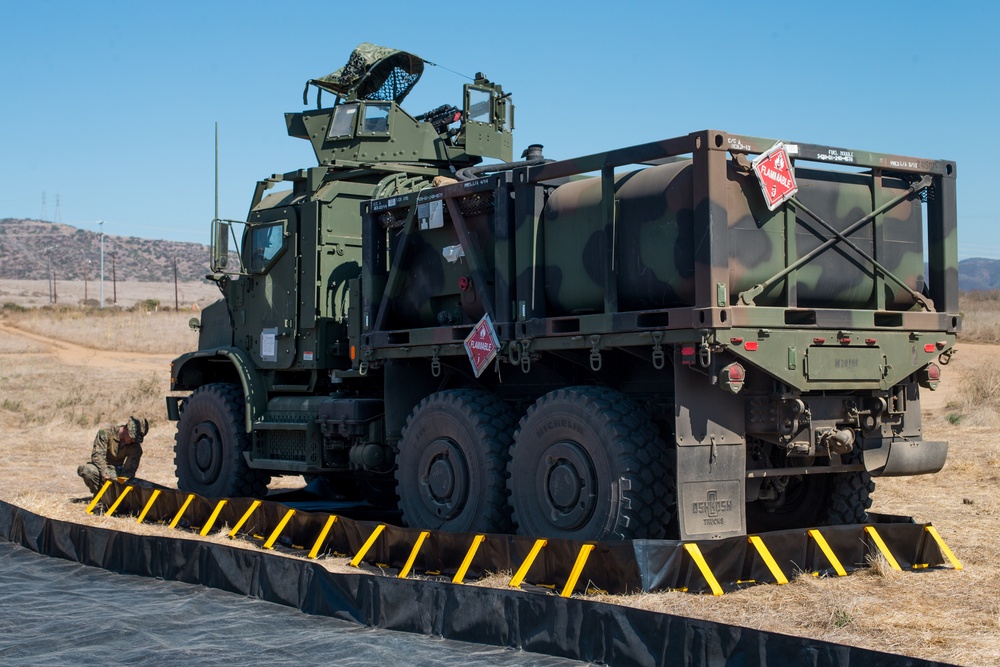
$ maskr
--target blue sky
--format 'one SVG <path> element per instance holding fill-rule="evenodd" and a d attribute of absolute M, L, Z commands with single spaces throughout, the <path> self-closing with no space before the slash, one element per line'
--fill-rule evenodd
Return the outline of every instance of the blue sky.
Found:
<path fill-rule="evenodd" d="M 220 124 L 220 216 L 243 220 L 256 179 L 316 163 L 307 142 L 287 137 L 282 113 L 301 110 L 303 83 L 341 67 L 356 44 L 363 41 L 409 50 L 435 63 L 404 105 L 415 115 L 443 103 L 460 104 L 461 85 L 479 70 L 511 92 L 516 106 L 515 156 L 530 143 L 544 143 L 546 157 L 562 159 L 707 129 L 958 162 L 959 256 L 1000 258 L 1000 201 L 996 175 L 1000 166 L 988 140 L 997 126 L 1000 91 L 1000 2 L 879 2 L 521 2 L 491 3 L 341 2 L 7 2 L 0 14 L 0 217 L 41 218 L 58 219 L 67 224 L 94 230 L 103 219 L 106 233 L 207 243 L 214 206 L 214 125 Z"/>

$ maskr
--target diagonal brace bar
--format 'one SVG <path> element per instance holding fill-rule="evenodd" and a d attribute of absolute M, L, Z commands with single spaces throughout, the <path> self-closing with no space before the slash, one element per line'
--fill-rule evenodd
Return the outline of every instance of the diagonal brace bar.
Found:
<path fill-rule="evenodd" d="M 373 329 L 375 331 L 382 331 L 391 298 L 397 296 L 401 288 L 403 273 L 400 269 L 405 254 L 408 250 L 408 243 L 414 231 L 414 226 L 419 196 L 419 192 L 405 218 L 402 233 L 402 237 L 398 244 L 393 258 L 393 262 L 388 274 L 388 280 L 383 293 Z"/>
<path fill-rule="evenodd" d="M 790 201 L 796 208 L 806 213 L 843 243 L 851 248 L 863 258 L 869 262 L 887 278 L 896 283 L 909 293 L 912 299 L 928 312 L 934 311 L 933 302 L 928 299 L 921 294 L 911 289 L 905 282 L 876 260 L 831 225 L 822 220 L 819 216 L 808 208 L 795 198 Z"/>
<path fill-rule="evenodd" d="M 776 282 L 805 264 L 826 250 L 840 242 L 842 238 L 835 238 L 827 240 L 812 251 L 803 256 L 769 279 L 739 294 L 739 302 L 745 305 L 754 305 L 754 299 Z M 887 202 L 845 229 L 838 237 L 845 237 L 853 233 L 869 222 L 932 184 L 932 179 L 929 175 L 925 175 L 917 182 L 913 184 L 903 193 Z M 926 308 L 928 304 L 922 299 L 920 304 Z"/>
<path fill-rule="evenodd" d="M 471 234 L 458 206 L 452 198 L 446 198 L 445 202 L 462 247 L 469 262 L 472 273 L 474 287 L 482 301 L 486 314 L 490 315 L 491 319 L 496 319 L 489 287 L 483 251 L 477 239 Z"/>

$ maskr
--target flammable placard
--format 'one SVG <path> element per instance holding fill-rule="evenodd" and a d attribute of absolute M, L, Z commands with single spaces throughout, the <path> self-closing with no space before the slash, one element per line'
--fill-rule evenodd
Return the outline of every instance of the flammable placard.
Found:
<path fill-rule="evenodd" d="M 752 167 L 759 180 L 769 210 L 773 210 L 796 194 L 798 188 L 794 176 L 790 159 L 783 143 L 778 142 L 766 152 L 758 156 L 752 163 Z"/>
<path fill-rule="evenodd" d="M 491 320 L 487 313 L 477 324 L 464 342 L 467 353 L 477 378 L 479 377 L 489 364 L 496 357 L 500 344 Z"/>

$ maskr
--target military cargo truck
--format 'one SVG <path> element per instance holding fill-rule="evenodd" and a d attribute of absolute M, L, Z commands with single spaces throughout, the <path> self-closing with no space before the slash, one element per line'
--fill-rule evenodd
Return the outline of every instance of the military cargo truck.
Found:
<path fill-rule="evenodd" d="M 180 488 L 211 497 L 263 495 L 272 474 L 321 479 L 338 494 L 400 509 L 407 526 L 455 531 L 506 532 L 590 540 L 649 538 L 709 539 L 782 528 L 864 521 L 877 476 L 933 473 L 944 465 L 948 443 L 922 439 L 919 392 L 936 388 L 959 331 L 954 163 L 707 130 L 568 160 L 547 161 L 533 145 L 514 163 L 512 97 L 481 74 L 464 87 L 461 108 L 446 104 L 414 117 L 400 106 L 427 64 L 414 54 L 362 44 L 342 69 L 306 84 L 317 91 L 316 108 L 286 115 L 288 135 L 311 142 L 318 165 L 264 178 L 257 184 L 246 221 L 213 220 L 211 270 L 223 297 L 201 313 L 198 349 L 173 361 L 171 379 L 167 408 L 177 425 L 175 461 Z"/>

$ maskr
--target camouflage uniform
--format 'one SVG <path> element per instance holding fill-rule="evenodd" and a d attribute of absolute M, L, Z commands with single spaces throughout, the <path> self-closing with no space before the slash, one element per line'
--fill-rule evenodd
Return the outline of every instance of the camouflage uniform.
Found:
<path fill-rule="evenodd" d="M 130 428 L 131 423 L 112 425 L 99 431 L 94 440 L 90 462 L 78 467 L 77 472 L 84 480 L 91 492 L 96 493 L 105 481 L 114 479 L 119 476 L 130 478 L 136 474 L 142 454 L 141 442 L 145 432 L 140 429 Z M 120 440 L 119 433 L 123 427 L 128 428 L 133 439 L 132 443 L 126 444 Z"/>

